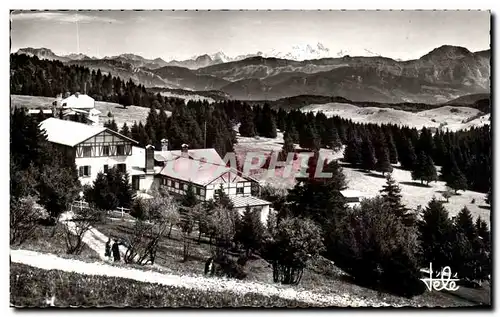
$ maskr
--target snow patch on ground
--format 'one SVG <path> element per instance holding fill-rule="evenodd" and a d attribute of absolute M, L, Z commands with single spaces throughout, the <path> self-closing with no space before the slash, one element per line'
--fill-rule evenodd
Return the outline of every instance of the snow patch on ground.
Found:
<path fill-rule="evenodd" d="M 394 165 L 393 177 L 399 184 L 403 198 L 403 202 L 410 208 L 414 209 L 418 206 L 425 208 L 434 195 L 438 199 L 442 200 L 451 217 L 455 216 L 465 205 L 470 210 L 474 218 L 479 216 L 489 224 L 490 222 L 490 207 L 485 202 L 485 194 L 472 191 L 459 191 L 459 195 L 453 195 L 447 203 L 442 195 L 446 187 L 444 182 L 441 181 L 429 183 L 429 187 L 423 186 L 418 182 L 412 180 L 410 171 L 403 170 Z M 348 185 L 348 189 L 356 190 L 366 194 L 367 198 L 379 195 L 382 188 L 386 182 L 385 178 L 382 174 L 377 172 L 369 173 L 353 168 L 348 165 L 343 164 L 343 169 Z M 283 143 L 283 134 L 279 131 L 277 139 L 261 138 L 247 138 L 238 136 L 238 144 L 234 145 L 238 157 L 243 157 L 246 152 L 254 152 L 263 151 L 269 153 L 272 151 L 280 151 Z M 260 170 L 252 172 L 251 175 L 260 181 L 262 186 L 268 184 L 275 187 L 288 189 L 293 187 L 297 181 L 292 177 L 282 178 L 279 170 L 273 177 L 267 177 L 267 171 Z M 320 152 L 324 158 L 341 160 L 343 157 L 343 149 L 334 152 L 328 149 L 321 149 Z M 298 171 L 300 165 L 294 164 L 294 171 Z M 307 161 L 303 159 L 302 166 L 305 166 Z M 436 166 L 439 173 L 440 167 Z M 475 199 L 475 203 L 471 202 Z"/>
<path fill-rule="evenodd" d="M 472 120 L 471 119 L 478 116 L 482 113 L 477 109 L 466 107 L 445 106 L 434 109 L 428 110 L 415 113 L 391 108 L 367 107 L 359 107 L 351 104 L 343 103 L 329 103 L 317 105 L 309 105 L 300 109 L 304 112 L 323 112 L 327 117 L 338 116 L 346 119 L 350 119 L 354 122 L 363 123 L 386 124 L 392 124 L 403 125 L 420 129 L 424 127 L 433 128 L 449 129 L 451 131 L 481 126 L 489 123 L 490 114 L 488 114 Z"/>

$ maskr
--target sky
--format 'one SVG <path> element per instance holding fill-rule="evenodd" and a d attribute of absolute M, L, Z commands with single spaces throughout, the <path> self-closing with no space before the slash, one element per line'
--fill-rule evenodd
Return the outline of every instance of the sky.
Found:
<path fill-rule="evenodd" d="M 369 55 L 367 51 L 390 58 L 405 60 L 419 58 L 435 48 L 445 44 L 465 47 L 472 51 L 490 49 L 490 13 L 486 11 L 23 11 L 11 12 L 11 53 L 25 47 L 48 48 L 58 55 L 77 53 L 100 57 L 131 53 L 148 58 L 162 58 L 168 61 L 174 59 L 181 60 L 204 54 L 210 54 L 222 51 L 229 56 L 271 51 L 288 52 L 293 45 L 300 45 L 321 43 L 331 51 L 333 55 L 345 53 L 352 55 Z"/>

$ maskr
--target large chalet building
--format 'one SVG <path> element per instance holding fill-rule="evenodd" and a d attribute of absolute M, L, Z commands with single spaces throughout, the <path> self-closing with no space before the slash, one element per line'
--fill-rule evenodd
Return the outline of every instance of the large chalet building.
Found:
<path fill-rule="evenodd" d="M 40 123 L 40 129 L 45 131 L 48 141 L 58 145 L 75 158 L 75 164 L 78 171 L 79 179 L 82 185 L 92 185 L 99 172 L 106 172 L 109 168 L 116 167 L 123 172 L 127 172 L 133 189 L 139 192 L 148 192 L 156 188 L 162 187 L 175 196 L 181 196 L 185 194 L 189 184 L 193 186 L 197 197 L 201 202 L 212 199 L 216 190 L 220 188 L 230 197 L 235 208 L 242 214 L 247 206 L 261 211 L 261 221 L 266 222 L 270 209 L 270 202 L 263 200 L 252 195 L 259 187 L 258 181 L 246 176 L 227 166 L 223 160 L 214 149 L 190 149 L 184 144 L 181 150 L 168 150 L 168 140 L 162 140 L 162 149 L 157 151 L 150 145 L 143 148 L 137 146 L 138 142 L 108 128 L 54 118 L 48 118 Z"/>

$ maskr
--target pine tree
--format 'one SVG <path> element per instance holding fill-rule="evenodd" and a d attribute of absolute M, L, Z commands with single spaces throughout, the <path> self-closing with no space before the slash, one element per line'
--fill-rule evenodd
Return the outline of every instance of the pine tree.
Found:
<path fill-rule="evenodd" d="M 402 199 L 401 190 L 399 186 L 393 178 L 391 173 L 388 173 L 386 177 L 386 183 L 380 191 L 384 200 L 388 205 L 392 212 L 399 217 L 405 217 L 406 211 L 407 211 L 406 207 L 402 203 Z"/>
<path fill-rule="evenodd" d="M 251 251 L 257 250 L 260 248 L 263 238 L 265 230 L 260 219 L 259 212 L 255 210 L 252 210 L 247 204 L 242 218 L 241 223 L 238 227 L 236 235 L 237 240 L 243 245 L 246 250 L 248 256 Z"/>
<path fill-rule="evenodd" d="M 195 193 L 193 184 L 190 182 L 188 185 L 188 187 L 185 194 L 182 198 L 182 203 L 181 201 L 182 206 L 190 208 L 194 207 L 198 202 L 198 200 Z"/>
<path fill-rule="evenodd" d="M 242 112 L 242 116 L 240 122 L 239 132 L 241 136 L 246 137 L 253 137 L 257 135 L 257 132 L 254 123 L 253 113 L 251 108 L 247 104 L 244 108 Z"/>
<path fill-rule="evenodd" d="M 391 133 L 389 131 L 386 136 L 387 147 L 389 151 L 389 156 L 391 165 L 392 164 L 397 164 L 398 162 L 398 154 L 396 146 Z"/>
<path fill-rule="evenodd" d="M 491 195 L 492 191 L 491 193 L 491 186 L 486 196 L 485 202 L 490 205 L 491 205 L 492 200 L 490 199 L 492 198 Z"/>
<path fill-rule="evenodd" d="M 163 107 L 160 111 L 156 128 L 156 138 L 157 142 L 162 140 L 163 139 L 167 138 L 168 134 L 168 127 L 169 119 Z"/>
<path fill-rule="evenodd" d="M 369 138 L 366 138 L 362 143 L 362 147 L 361 151 L 362 155 L 361 160 L 361 167 L 366 170 L 370 171 L 375 169 L 376 162 L 375 157 L 374 149 Z"/>
<path fill-rule="evenodd" d="M 146 145 L 150 144 L 150 141 L 147 133 L 143 125 L 142 126 L 142 122 L 139 122 L 138 128 L 137 131 L 137 139 L 136 139 L 141 147 L 145 147 Z"/>
<path fill-rule="evenodd" d="M 400 151 L 398 150 L 399 159 L 401 163 L 401 167 L 405 169 L 412 170 L 414 166 L 417 159 L 413 145 L 410 139 L 405 137 L 404 137 L 402 141 L 402 150 Z"/>
<path fill-rule="evenodd" d="M 289 134 L 285 130 L 284 137 L 284 141 L 282 149 L 279 154 L 278 159 L 281 161 L 286 162 L 289 153 L 294 153 L 295 151 L 295 147 L 293 142 Z M 296 154 L 295 153 L 294 158 L 295 159 L 296 158 Z"/>
<path fill-rule="evenodd" d="M 437 181 L 437 172 L 434 163 L 430 157 L 426 155 L 426 153 L 422 151 L 419 155 L 416 163 L 413 168 L 411 175 L 413 180 L 420 180 L 421 182 L 426 181 L 426 186 L 431 181 Z"/>
<path fill-rule="evenodd" d="M 464 206 L 457 215 L 455 219 L 455 225 L 458 230 L 465 234 L 466 237 L 471 241 L 475 239 L 477 235 L 476 229 L 473 220 L 471 213 L 468 208 Z"/>
<path fill-rule="evenodd" d="M 130 135 L 133 140 L 138 141 L 139 139 L 139 127 L 136 121 L 134 121 L 134 123 L 131 128 L 130 131 Z"/>
<path fill-rule="evenodd" d="M 326 120 L 326 126 L 322 136 L 323 146 L 324 146 L 331 149 L 335 151 L 339 149 L 342 145 L 338 134 L 337 129 L 332 118 L 330 118 Z"/>
<path fill-rule="evenodd" d="M 276 138 L 277 136 L 277 127 L 275 117 L 273 112 L 270 107 L 269 103 L 265 103 L 263 109 L 262 108 L 261 120 L 261 124 L 262 126 L 260 127 L 261 131 L 260 136 L 266 137 L 269 138 Z"/>
<path fill-rule="evenodd" d="M 385 173 L 391 173 L 393 169 L 393 168 L 390 162 L 389 154 L 389 150 L 387 148 L 383 148 L 378 150 L 377 155 L 377 162 L 375 167 L 377 171 L 383 173 L 381 174 L 385 175 Z"/>
<path fill-rule="evenodd" d="M 131 138 L 131 133 L 126 123 L 124 123 L 119 133 L 127 137 Z"/>
<path fill-rule="evenodd" d="M 427 207 L 424 211 L 419 226 L 423 260 L 422 265 L 429 265 L 432 261 L 433 269 L 440 270 L 446 266 L 450 266 L 453 250 L 453 245 L 455 238 L 453 232 L 453 225 L 446 210 L 441 202 L 433 198 L 429 203 Z"/>
<path fill-rule="evenodd" d="M 314 126 L 314 123 L 310 122 L 308 122 L 307 127 L 306 125 L 299 135 L 299 143 L 300 147 L 312 150 L 319 150 L 320 146 L 320 140 L 316 130 Z"/>
<path fill-rule="evenodd" d="M 357 166 L 361 164 L 362 156 L 359 142 L 354 138 L 351 138 L 347 143 L 347 144 L 344 151 L 344 156 L 343 160 L 349 163 L 353 166 Z"/>
<path fill-rule="evenodd" d="M 292 120 L 292 122 L 287 122 L 286 132 L 288 133 L 290 138 L 293 142 L 294 143 L 299 143 L 299 134 L 296 128 L 295 129 L 295 125 Z"/>
<path fill-rule="evenodd" d="M 434 150 L 434 144 L 432 135 L 429 129 L 423 127 L 421 131 L 420 130 L 420 135 L 415 149 L 417 153 L 423 152 L 428 156 L 433 154 Z"/>
<path fill-rule="evenodd" d="M 446 185 L 454 190 L 456 195 L 458 190 L 466 190 L 467 188 L 467 180 L 464 175 L 458 167 L 456 163 L 453 160 L 449 176 L 447 177 L 447 181 Z"/>

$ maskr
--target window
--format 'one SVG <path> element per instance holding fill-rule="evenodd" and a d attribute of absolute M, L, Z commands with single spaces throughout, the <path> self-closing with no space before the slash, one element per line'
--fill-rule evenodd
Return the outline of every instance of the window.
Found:
<path fill-rule="evenodd" d="M 237 196 L 239 194 L 244 194 L 244 189 L 243 187 L 240 187 L 236 188 L 236 192 Z"/>
<path fill-rule="evenodd" d="M 117 164 L 116 166 L 118 171 L 124 173 L 126 172 L 126 164 Z"/>
<path fill-rule="evenodd" d="M 177 189 L 179 184 L 178 182 L 173 182 L 174 186 L 173 187 Z"/>
<path fill-rule="evenodd" d="M 83 149 L 83 156 L 86 157 L 90 157 L 92 154 L 92 147 L 90 146 L 84 146 Z"/>
<path fill-rule="evenodd" d="M 200 187 L 196 187 L 196 193 L 197 195 L 201 195 L 201 188 Z"/>
<path fill-rule="evenodd" d="M 184 184 L 183 187 L 183 188 L 186 192 L 188 188 L 188 184 Z"/>
<path fill-rule="evenodd" d="M 104 145 L 103 148 L 103 156 L 109 156 L 110 150 L 110 149 L 109 145 Z"/>
<path fill-rule="evenodd" d="M 104 165 L 103 171 L 105 172 L 103 173 L 107 173 L 109 168 L 110 167 L 106 164 L 107 165 Z"/>
<path fill-rule="evenodd" d="M 125 146 L 123 145 L 117 145 L 117 154 L 118 156 L 122 156 L 125 155 Z"/>
<path fill-rule="evenodd" d="M 90 177 L 91 175 L 91 166 L 80 166 L 79 169 L 79 177 Z"/>

